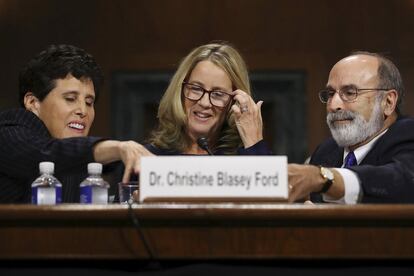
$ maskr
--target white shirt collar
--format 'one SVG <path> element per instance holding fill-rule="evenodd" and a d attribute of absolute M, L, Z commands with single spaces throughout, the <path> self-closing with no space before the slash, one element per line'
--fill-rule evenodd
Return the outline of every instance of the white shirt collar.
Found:
<path fill-rule="evenodd" d="M 386 129 L 378 135 L 369 142 L 355 149 L 354 152 L 356 158 L 358 166 L 360 163 L 365 157 L 375 144 L 378 139 L 387 132 L 388 129 Z M 346 156 L 350 152 L 348 148 L 345 148 L 344 150 L 343 159 L 343 165 Z M 343 167 L 345 165 L 341 166 Z"/>

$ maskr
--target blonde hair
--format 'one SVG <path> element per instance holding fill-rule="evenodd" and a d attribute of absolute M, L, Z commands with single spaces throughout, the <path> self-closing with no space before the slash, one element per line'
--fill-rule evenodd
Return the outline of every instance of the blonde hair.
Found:
<path fill-rule="evenodd" d="M 159 148 L 175 151 L 183 152 L 190 147 L 192 142 L 186 133 L 187 116 L 183 105 L 182 92 L 182 83 L 188 79 L 196 65 L 202 61 L 208 60 L 225 71 L 232 82 L 233 90 L 240 89 L 251 95 L 250 83 L 247 68 L 245 63 L 241 56 L 235 48 L 225 43 L 213 43 L 200 46 L 194 49 L 183 59 L 171 80 L 159 104 L 158 113 L 159 124 L 157 129 L 152 132 L 149 140 L 151 144 Z M 227 111 L 226 118 L 218 135 L 217 143 L 213 146 L 215 150 L 220 149 L 225 153 L 232 154 L 236 152 L 238 147 L 243 146 L 232 114 Z"/>

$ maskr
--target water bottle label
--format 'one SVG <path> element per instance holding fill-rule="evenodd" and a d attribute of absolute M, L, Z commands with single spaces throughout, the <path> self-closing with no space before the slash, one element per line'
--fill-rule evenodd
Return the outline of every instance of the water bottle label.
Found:
<path fill-rule="evenodd" d="M 92 186 L 82 186 L 84 187 L 80 187 L 80 203 L 92 203 Z"/>
<path fill-rule="evenodd" d="M 80 187 L 80 203 L 95 204 L 107 204 L 108 202 L 108 189 L 94 186 L 82 186 L 84 187 Z"/>
<path fill-rule="evenodd" d="M 32 190 L 32 204 L 43 205 L 51 205 L 58 204 L 62 202 L 62 198 L 61 196 L 62 192 L 61 187 L 33 187 Z"/>

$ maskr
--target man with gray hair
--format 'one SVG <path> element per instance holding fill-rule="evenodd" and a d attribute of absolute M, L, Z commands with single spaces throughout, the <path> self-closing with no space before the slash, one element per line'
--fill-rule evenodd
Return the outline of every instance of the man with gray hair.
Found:
<path fill-rule="evenodd" d="M 320 145 L 311 156 L 310 165 L 289 164 L 288 168 L 289 180 L 289 201 L 293 202 L 310 197 L 312 202 L 332 202 L 349 204 L 360 203 L 414 203 L 414 119 L 401 117 L 400 111 L 404 90 L 402 81 L 398 68 L 387 58 L 378 54 L 366 52 L 356 52 L 336 63 L 330 72 L 326 88 L 318 93 L 321 102 L 326 104 L 327 112 L 327 121 L 332 137 Z"/>

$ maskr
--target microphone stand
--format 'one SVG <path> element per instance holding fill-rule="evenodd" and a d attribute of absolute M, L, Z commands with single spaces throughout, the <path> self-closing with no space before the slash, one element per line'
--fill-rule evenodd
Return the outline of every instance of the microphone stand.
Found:
<path fill-rule="evenodd" d="M 212 156 L 213 155 L 214 155 L 210 150 L 208 144 L 208 139 L 204 137 L 200 137 L 197 139 L 197 143 L 200 148 L 206 151 L 207 151 L 208 154 Z"/>

